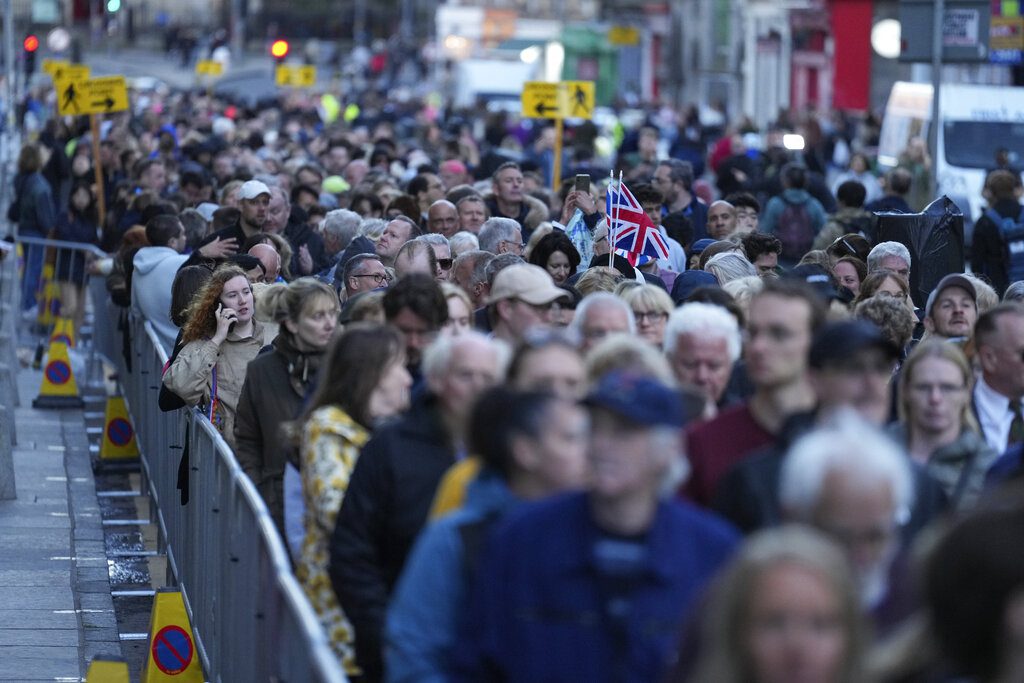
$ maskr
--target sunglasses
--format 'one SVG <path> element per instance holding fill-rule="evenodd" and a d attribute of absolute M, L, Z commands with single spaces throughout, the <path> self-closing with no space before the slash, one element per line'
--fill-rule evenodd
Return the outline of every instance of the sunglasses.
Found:
<path fill-rule="evenodd" d="M 441 269 L 446 271 L 451 269 L 453 265 L 453 258 L 442 258 L 440 259 L 436 259 L 437 264 L 439 265 Z"/>

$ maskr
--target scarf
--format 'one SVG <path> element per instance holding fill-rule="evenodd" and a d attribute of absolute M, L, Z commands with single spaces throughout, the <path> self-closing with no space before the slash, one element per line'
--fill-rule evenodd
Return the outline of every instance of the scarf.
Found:
<path fill-rule="evenodd" d="M 304 398 L 307 396 L 310 385 L 316 378 L 324 350 L 309 352 L 300 351 L 295 344 L 294 337 L 283 325 L 278 335 L 272 343 L 273 347 L 286 360 L 289 383 L 297 395 Z"/>

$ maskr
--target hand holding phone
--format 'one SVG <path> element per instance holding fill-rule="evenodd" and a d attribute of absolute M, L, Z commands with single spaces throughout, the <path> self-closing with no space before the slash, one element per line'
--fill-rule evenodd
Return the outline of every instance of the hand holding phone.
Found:
<path fill-rule="evenodd" d="M 575 190 L 579 192 L 589 192 L 591 183 L 590 176 L 586 174 L 577 174 L 575 177 Z"/>

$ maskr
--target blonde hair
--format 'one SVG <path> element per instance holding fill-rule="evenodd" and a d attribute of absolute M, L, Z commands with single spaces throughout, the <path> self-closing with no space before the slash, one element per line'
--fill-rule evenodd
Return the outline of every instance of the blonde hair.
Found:
<path fill-rule="evenodd" d="M 748 538 L 736 556 L 714 583 L 703 627 L 703 655 L 696 665 L 696 673 L 691 680 L 700 683 L 743 683 L 756 679 L 749 650 L 749 634 L 752 616 L 750 606 L 760 579 L 771 570 L 783 567 L 795 567 L 810 571 L 829 587 L 840 607 L 844 636 L 843 656 L 837 683 L 859 683 L 864 680 L 862 658 L 868 645 L 867 630 L 860 608 L 858 593 L 850 566 L 843 552 L 819 532 L 803 526 L 788 525 L 758 532 Z"/>
<path fill-rule="evenodd" d="M 631 309 L 635 310 L 638 306 L 651 310 L 660 311 L 669 316 L 674 309 L 674 304 L 671 298 L 665 290 L 657 286 L 638 282 L 636 287 L 625 288 L 619 295 Z"/>
<path fill-rule="evenodd" d="M 764 281 L 761 277 L 755 276 L 748 276 L 732 280 L 723 285 L 722 289 L 733 297 L 734 300 L 743 312 L 744 318 L 748 317 L 749 312 L 750 302 L 754 296 L 762 290 L 764 286 Z"/>
<path fill-rule="evenodd" d="M 279 324 L 287 320 L 297 321 L 302 314 L 310 309 L 316 301 L 325 300 L 333 303 L 337 313 L 340 309 L 340 305 L 333 289 L 328 285 L 312 277 L 302 277 L 287 284 L 279 283 L 271 284 L 261 291 L 257 306 L 258 311 L 266 316 L 268 321 Z"/>
<path fill-rule="evenodd" d="M 898 391 L 898 414 L 901 423 L 908 424 L 910 416 L 909 401 L 910 384 L 916 365 L 927 358 L 938 358 L 946 360 L 955 365 L 963 377 L 964 389 L 968 396 L 973 392 L 974 376 L 969 361 L 959 345 L 937 338 L 933 338 L 920 341 L 901 367 Z M 966 427 L 979 434 L 980 428 L 971 408 L 971 400 L 966 400 L 960 414 L 961 429 Z"/>
<path fill-rule="evenodd" d="M 999 296 L 989 283 L 972 274 L 964 273 L 961 275 L 968 279 L 974 286 L 976 293 L 976 297 L 977 315 L 979 316 L 983 314 L 1000 303 Z"/>
<path fill-rule="evenodd" d="M 618 333 L 609 335 L 592 348 L 585 358 L 585 364 L 588 382 L 593 385 L 603 376 L 612 371 L 626 371 L 656 379 L 666 385 L 675 387 L 677 383 L 675 376 L 664 354 L 640 338 L 627 333 Z"/>
<path fill-rule="evenodd" d="M 596 266 L 587 269 L 584 273 L 577 281 L 575 287 L 583 297 L 598 291 L 613 292 L 618 283 L 625 278 L 617 269 L 605 266 Z"/>

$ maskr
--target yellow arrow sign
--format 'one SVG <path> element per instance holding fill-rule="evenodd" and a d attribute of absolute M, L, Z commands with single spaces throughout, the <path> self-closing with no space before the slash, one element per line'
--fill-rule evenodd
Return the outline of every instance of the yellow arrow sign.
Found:
<path fill-rule="evenodd" d="M 200 75 L 215 76 L 221 76 L 224 71 L 224 67 L 223 63 L 215 60 L 199 60 L 196 64 L 195 72 Z"/>
<path fill-rule="evenodd" d="M 124 76 L 112 76 L 78 81 L 64 78 L 55 82 L 58 99 L 58 110 L 60 115 L 74 115 L 108 113 L 128 109 L 127 87 Z"/>
<path fill-rule="evenodd" d="M 301 88 L 314 86 L 316 81 L 316 67 L 307 65 L 303 66 L 283 65 L 278 65 L 275 71 L 275 84 L 279 86 Z"/>
<path fill-rule="evenodd" d="M 582 118 L 587 119 L 591 118 L 595 103 L 594 83 L 590 81 L 565 81 L 557 83 L 541 82 L 526 82 L 521 96 L 522 116 L 530 118 Z"/>
<path fill-rule="evenodd" d="M 85 80 L 89 78 L 91 74 L 90 67 L 82 64 L 75 64 L 60 60 L 45 60 L 43 66 L 43 70 L 50 75 L 54 82 L 61 79 L 76 80 Z"/>

